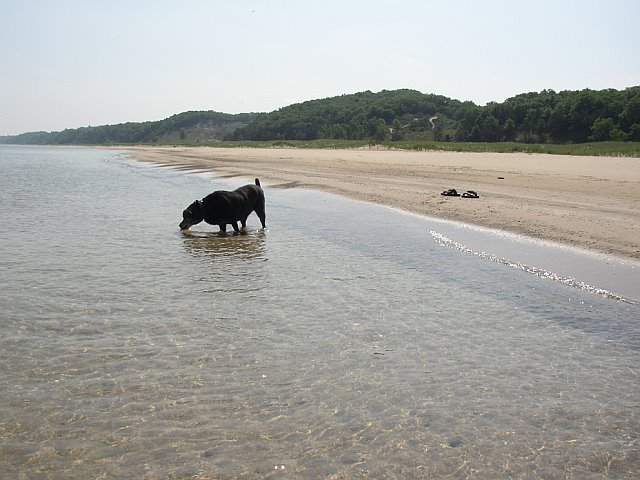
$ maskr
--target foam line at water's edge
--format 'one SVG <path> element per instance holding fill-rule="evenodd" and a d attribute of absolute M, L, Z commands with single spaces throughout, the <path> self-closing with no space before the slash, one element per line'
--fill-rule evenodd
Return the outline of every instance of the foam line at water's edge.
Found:
<path fill-rule="evenodd" d="M 429 234 L 433 237 L 434 241 L 440 245 L 455 249 L 462 252 L 474 255 L 493 262 L 530 273 L 539 277 L 549 279 L 555 281 L 595 294 L 611 299 L 631 304 L 636 303 L 621 296 L 604 289 L 593 286 L 577 280 L 573 278 L 560 275 L 543 269 L 512 261 L 484 252 L 479 252 L 451 239 L 440 233 L 433 230 L 428 230 Z"/>

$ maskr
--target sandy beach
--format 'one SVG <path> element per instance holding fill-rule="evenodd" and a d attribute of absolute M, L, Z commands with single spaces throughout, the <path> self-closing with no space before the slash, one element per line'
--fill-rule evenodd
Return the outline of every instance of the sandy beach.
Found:
<path fill-rule="evenodd" d="M 138 147 L 127 149 L 136 160 L 188 168 L 208 170 L 225 177 L 260 178 L 263 184 L 275 188 L 312 188 L 424 215 L 509 231 L 626 258 L 640 259 L 640 158 L 563 156 L 535 154 L 518 154 L 389 151 L 369 149 L 331 150 L 186 147 Z M 476 191 L 480 198 L 444 197 L 440 192 L 453 188 L 460 193 L 470 190 Z M 187 195 L 185 202 L 192 201 Z"/>

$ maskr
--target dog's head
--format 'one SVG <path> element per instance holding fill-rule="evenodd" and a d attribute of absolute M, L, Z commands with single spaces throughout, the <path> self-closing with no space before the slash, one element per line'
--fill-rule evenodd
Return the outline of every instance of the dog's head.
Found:
<path fill-rule="evenodd" d="M 200 200 L 196 200 L 183 211 L 183 219 L 179 226 L 180 230 L 188 230 L 191 226 L 201 222 L 204 218 L 202 203 Z"/>

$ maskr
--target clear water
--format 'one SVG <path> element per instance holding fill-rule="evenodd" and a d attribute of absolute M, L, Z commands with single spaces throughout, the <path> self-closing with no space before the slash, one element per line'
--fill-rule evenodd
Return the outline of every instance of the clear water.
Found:
<path fill-rule="evenodd" d="M 637 478 L 640 474 L 640 307 L 476 255 L 435 240 L 442 223 L 312 191 L 266 189 L 268 231 L 252 215 L 245 235 L 219 235 L 216 227 L 198 226 L 188 235 L 177 230 L 183 207 L 214 190 L 234 188 L 247 182 L 135 163 L 122 152 L 75 148 L 1 147 L 0 152 L 0 222 L 4 228 L 0 245 L 0 469 L 3 478 L 132 478 Z"/>

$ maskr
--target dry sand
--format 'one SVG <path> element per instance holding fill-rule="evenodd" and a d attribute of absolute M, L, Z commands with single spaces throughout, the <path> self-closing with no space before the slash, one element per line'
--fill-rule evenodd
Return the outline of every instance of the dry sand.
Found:
<path fill-rule="evenodd" d="M 340 150 L 276 149 L 188 147 L 141 147 L 129 149 L 131 155 L 138 160 L 212 171 L 221 176 L 259 177 L 264 185 L 277 188 L 303 187 L 326 191 L 352 198 L 381 204 L 420 214 L 504 230 L 623 257 L 640 259 L 640 158 L 563 156 L 535 154 L 458 153 L 444 152 L 415 152 L 364 149 Z M 440 193 L 449 188 L 478 191 L 480 198 L 443 197 Z"/>

